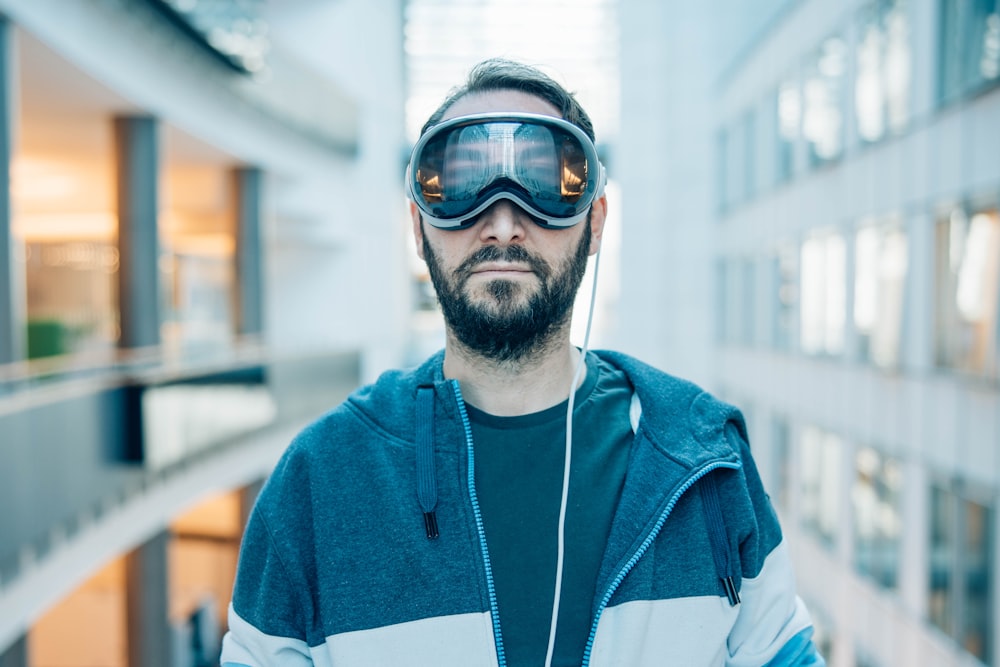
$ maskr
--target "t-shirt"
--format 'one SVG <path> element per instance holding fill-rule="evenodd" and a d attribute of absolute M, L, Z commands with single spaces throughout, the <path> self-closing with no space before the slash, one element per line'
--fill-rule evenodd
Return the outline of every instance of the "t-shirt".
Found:
<path fill-rule="evenodd" d="M 557 554 L 557 532 L 564 464 L 567 401 L 540 412 L 512 417 L 493 416 L 467 404 L 473 438 L 476 492 L 481 510 L 498 605 L 501 633 L 507 664 L 515 667 L 543 665 L 547 648 L 554 591 Z M 564 568 L 553 666 L 580 666 L 591 626 L 597 576 L 624 481 L 633 434 L 628 420 L 632 389 L 623 373 L 591 354 L 587 358 L 587 375 L 575 396 L 571 470 L 565 530 Z"/>

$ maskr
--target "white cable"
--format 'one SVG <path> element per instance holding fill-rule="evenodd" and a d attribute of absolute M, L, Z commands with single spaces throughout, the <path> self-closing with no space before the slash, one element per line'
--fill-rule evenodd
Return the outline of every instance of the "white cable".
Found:
<path fill-rule="evenodd" d="M 573 412 L 574 408 L 576 389 L 586 365 L 586 359 L 596 299 L 597 277 L 601 250 L 597 251 L 593 268 L 593 282 L 583 345 L 570 388 L 567 409 L 564 466 L 557 537 L 557 552 L 556 577 L 548 643 L 545 663 L 545 667 L 551 667 L 554 651 L 562 584 L 565 544 L 564 536 L 571 465 Z"/>

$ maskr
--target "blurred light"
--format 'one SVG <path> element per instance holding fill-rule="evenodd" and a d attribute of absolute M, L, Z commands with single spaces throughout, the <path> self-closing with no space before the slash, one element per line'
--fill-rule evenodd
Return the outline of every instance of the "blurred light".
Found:
<path fill-rule="evenodd" d="M 34 201 L 49 202 L 54 199 L 67 199 L 80 192 L 80 185 L 78 180 L 65 165 L 55 161 L 26 157 L 18 157 L 13 160 L 11 166 L 11 193 L 15 201 L 20 204 Z"/>
<path fill-rule="evenodd" d="M 618 32 L 615 0 L 483 0 L 473 3 L 456 0 L 409 0 L 406 10 L 405 45 L 408 68 L 409 97 L 406 108 L 408 135 L 413 141 L 423 123 L 444 99 L 451 88 L 460 84 L 473 64 L 489 57 L 508 57 L 538 67 L 574 92 L 591 117 L 600 140 L 613 137 L 618 130 Z"/>
<path fill-rule="evenodd" d="M 956 304 L 961 315 L 968 322 L 980 322 L 995 312 L 996 284 L 1000 259 L 1000 216 L 982 213 L 972 218 L 965 246 L 965 251 L 958 277 Z"/>
<path fill-rule="evenodd" d="M 77 240 L 111 240 L 117 238 L 117 217 L 113 212 L 104 212 L 82 213 L 25 214 L 13 216 L 13 227 L 14 235 L 27 242 Z"/>

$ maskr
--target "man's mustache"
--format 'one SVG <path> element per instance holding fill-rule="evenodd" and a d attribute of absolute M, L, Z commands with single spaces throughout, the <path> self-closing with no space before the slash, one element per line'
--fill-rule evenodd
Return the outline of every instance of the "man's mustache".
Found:
<path fill-rule="evenodd" d="M 503 247 L 492 245 L 481 247 L 460 264 L 456 271 L 460 281 L 465 282 L 479 264 L 490 262 L 502 262 L 526 264 L 543 281 L 549 277 L 551 270 L 548 264 L 543 260 L 535 256 L 522 246 L 518 245 L 511 245 Z"/>

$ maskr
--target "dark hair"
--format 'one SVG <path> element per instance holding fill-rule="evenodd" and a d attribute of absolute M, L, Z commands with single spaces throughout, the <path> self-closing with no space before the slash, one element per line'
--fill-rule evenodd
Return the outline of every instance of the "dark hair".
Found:
<path fill-rule="evenodd" d="M 444 101 L 430 117 L 421 129 L 421 135 L 440 121 L 449 108 L 460 99 L 469 95 L 487 92 L 505 90 L 518 91 L 536 96 L 548 102 L 560 111 L 563 119 L 575 125 L 585 132 L 591 139 L 595 140 L 593 126 L 589 116 L 572 94 L 550 77 L 534 67 L 518 62 L 502 58 L 492 58 L 480 62 L 472 68 L 464 84 L 452 90 Z"/>

